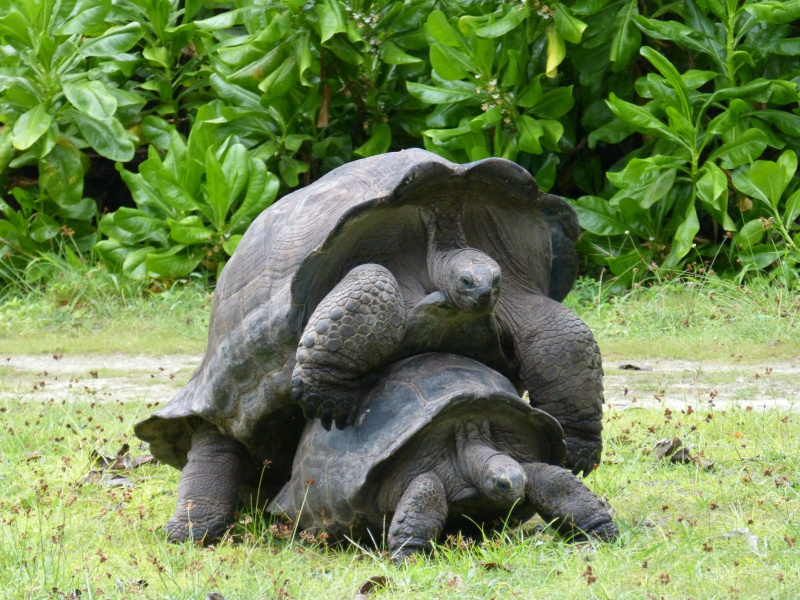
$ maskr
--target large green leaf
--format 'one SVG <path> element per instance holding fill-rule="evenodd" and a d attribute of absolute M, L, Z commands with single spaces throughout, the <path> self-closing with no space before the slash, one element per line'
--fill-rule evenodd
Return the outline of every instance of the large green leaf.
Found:
<path fill-rule="evenodd" d="M 578 199 L 574 206 L 579 218 L 580 224 L 582 228 L 592 233 L 605 236 L 614 235 L 624 235 L 628 230 L 627 225 L 621 220 L 619 215 L 606 199 L 594 196 L 585 196 Z"/>
<path fill-rule="evenodd" d="M 122 26 L 114 27 L 109 29 L 99 37 L 85 39 L 84 43 L 80 46 L 80 53 L 87 56 L 109 57 L 126 52 L 132 48 L 141 38 L 144 33 L 144 28 L 139 22 L 132 22 Z"/>
<path fill-rule="evenodd" d="M 206 150 L 205 161 L 207 185 L 208 202 L 212 209 L 213 216 L 211 220 L 214 227 L 219 231 L 223 230 L 228 208 L 231 189 L 223 171 L 222 166 L 218 159 L 214 148 L 210 147 Z"/>
<path fill-rule="evenodd" d="M 769 0 L 761 2 L 748 4 L 744 9 L 754 15 L 756 19 L 772 24 L 784 24 L 796 22 L 800 19 L 800 0 L 788 0 L 784 1 Z"/>
<path fill-rule="evenodd" d="M 800 116 L 791 112 L 783 110 L 761 109 L 752 113 L 753 116 L 772 124 L 780 130 L 796 138 L 800 138 Z"/>
<path fill-rule="evenodd" d="M 381 123 L 373 126 L 370 139 L 352 152 L 356 155 L 364 158 L 386 152 L 389 148 L 392 136 L 391 131 L 391 127 L 387 124 Z"/>
<path fill-rule="evenodd" d="M 273 100 L 285 95 L 292 89 L 299 78 L 299 71 L 297 64 L 296 56 L 292 55 L 287 58 L 266 78 L 257 87 L 264 93 L 263 100 Z"/>
<path fill-rule="evenodd" d="M 379 46 L 381 59 L 386 63 L 391 65 L 412 64 L 422 63 L 422 60 L 409 54 L 404 51 L 396 44 L 389 40 L 390 41 L 385 41 Z"/>
<path fill-rule="evenodd" d="M 29 110 L 19 117 L 14 125 L 12 142 L 14 147 L 19 150 L 26 150 L 42 137 L 49 128 L 52 121 L 52 117 L 49 113 L 45 104 L 42 103 Z"/>
<path fill-rule="evenodd" d="M 557 75 L 557 69 L 566 56 L 566 49 L 564 39 L 559 30 L 553 25 L 549 25 L 545 30 L 547 41 L 547 58 L 546 62 L 545 73 L 548 78 L 555 78 Z"/>
<path fill-rule="evenodd" d="M 178 245 L 163 253 L 151 253 L 146 256 L 146 268 L 149 276 L 161 279 L 174 279 L 187 276 L 197 268 L 203 258 L 204 254 L 200 249 L 186 249 L 182 246 Z"/>
<path fill-rule="evenodd" d="M 154 233 L 166 229 L 166 223 L 162 220 L 152 216 L 138 209 L 126 207 L 120 207 L 114 214 L 114 224 L 130 233 L 136 240 L 142 240 L 148 238 Z"/>
<path fill-rule="evenodd" d="M 135 145 L 117 119 L 112 117 L 104 119 L 93 118 L 75 110 L 65 111 L 74 120 L 84 139 L 101 155 L 113 161 L 128 162 L 133 158 L 135 151 Z"/>
<path fill-rule="evenodd" d="M 744 224 L 740 230 L 736 235 L 734 239 L 735 243 L 741 245 L 746 249 L 760 242 L 764 235 L 765 231 L 763 222 L 759 219 L 753 219 Z"/>
<path fill-rule="evenodd" d="M 685 146 L 686 142 L 670 130 L 667 125 L 654 116 L 646 107 L 642 107 L 622 100 L 618 98 L 612 93 L 606 103 L 614 114 L 638 131 L 661 138 L 672 140 Z"/>
<path fill-rule="evenodd" d="M 497 38 L 502 36 L 511 31 L 525 21 L 530 14 L 527 5 L 518 6 L 513 4 L 510 10 L 499 20 L 479 28 L 475 32 L 479 37 L 486 38 Z"/>
<path fill-rule="evenodd" d="M 325 43 L 337 33 L 345 33 L 347 30 L 347 23 L 341 10 L 336 10 L 336 7 L 332 6 L 330 2 L 320 2 L 314 7 L 318 15 L 320 31 L 320 42 Z"/>
<path fill-rule="evenodd" d="M 51 217 L 43 213 L 38 213 L 32 222 L 30 228 L 30 236 L 33 241 L 40 243 L 42 243 L 57 236 L 59 232 L 59 224 Z"/>
<path fill-rule="evenodd" d="M 80 152 L 72 143 L 61 137 L 49 153 L 39 161 L 39 182 L 41 187 L 55 203 L 61 207 L 66 207 L 77 204 L 82 198 L 84 184 L 83 173 L 84 175 Z"/>
<path fill-rule="evenodd" d="M 206 227 L 202 218 L 197 215 L 192 215 L 179 220 L 168 219 L 167 222 L 170 228 L 170 237 L 178 243 L 186 245 L 209 244 L 213 241 L 214 232 Z"/>
<path fill-rule="evenodd" d="M 440 10 L 434 10 L 429 15 L 427 21 L 427 29 L 430 35 L 438 42 L 446 46 L 459 47 L 463 47 L 463 42 L 460 36 L 450 24 L 445 14 Z"/>
<path fill-rule="evenodd" d="M 792 224 L 800 215 L 800 188 L 788 197 L 785 204 L 785 210 L 783 220 L 785 224 Z"/>
<path fill-rule="evenodd" d="M 615 64 L 611 67 L 614 72 L 619 72 L 626 68 L 633 58 L 641 45 L 641 33 L 636 24 L 635 17 L 639 14 L 638 5 L 638 0 L 631 0 L 620 8 L 614 20 L 614 34 L 611 47 L 609 60 Z"/>
<path fill-rule="evenodd" d="M 471 99 L 480 99 L 477 93 L 461 89 L 457 89 L 437 87 L 410 81 L 406 83 L 408 91 L 412 96 L 429 104 L 438 104 L 456 102 Z"/>
<path fill-rule="evenodd" d="M 103 23 L 111 8 L 111 0 L 86 0 L 80 4 L 80 7 L 74 16 L 60 26 L 57 32 L 60 35 L 84 34 L 88 31 L 92 30 Z"/>
<path fill-rule="evenodd" d="M 739 123 L 740 116 L 747 107 L 746 103 L 740 99 L 735 99 L 730 102 L 729 107 L 710 121 L 707 127 L 707 131 L 712 134 L 719 134 L 727 132 Z"/>
<path fill-rule="evenodd" d="M 113 117 L 117 109 L 117 99 L 107 91 L 106 86 L 99 81 L 81 80 L 73 83 L 67 82 L 63 84 L 64 94 L 73 106 L 90 117 L 102 119 Z"/>
<path fill-rule="evenodd" d="M 125 274 L 135 280 L 141 280 L 147 278 L 146 260 L 147 256 L 152 253 L 158 250 L 152 246 L 146 246 L 142 248 L 138 248 L 127 253 L 122 263 L 122 269 Z"/>
<path fill-rule="evenodd" d="M 759 157 L 763 152 L 767 145 L 768 140 L 766 134 L 758 129 L 752 128 L 747 130 L 735 140 L 724 144 L 715 150 L 709 157 L 710 162 L 718 159 L 722 159 L 735 166 L 750 163 Z"/>
<path fill-rule="evenodd" d="M 282 156 L 278 165 L 279 172 L 281 177 L 287 185 L 291 188 L 297 187 L 299 184 L 299 175 L 308 172 L 310 167 L 308 163 L 294 159 L 288 156 Z"/>
<path fill-rule="evenodd" d="M 170 206 L 179 211 L 189 211 L 201 209 L 190 193 L 180 183 L 176 174 L 169 169 L 163 168 L 156 172 L 154 183 L 162 199 Z"/>
<path fill-rule="evenodd" d="M 672 268 L 676 267 L 683 258 L 688 254 L 692 247 L 695 235 L 699 232 L 700 226 L 695 207 L 692 203 L 689 207 L 687 215 L 678 227 L 673 237 L 669 253 L 665 262 L 665 266 Z"/>
<path fill-rule="evenodd" d="M 639 203 L 642 208 L 649 208 L 654 204 L 661 200 L 671 191 L 675 181 L 677 173 L 677 169 L 664 169 L 647 188 Z"/>
<path fill-rule="evenodd" d="M 551 5 L 554 15 L 554 21 L 561 35 L 565 40 L 574 44 L 580 44 L 583 32 L 587 28 L 587 24 L 581 21 L 570 14 L 565 6 L 560 2 L 555 2 Z"/>
<path fill-rule="evenodd" d="M 757 245 L 747 246 L 738 254 L 743 266 L 758 269 L 765 269 L 777 261 L 781 260 L 781 252 L 772 244 Z"/>
<path fill-rule="evenodd" d="M 263 161 L 256 158 L 249 157 L 249 168 L 250 176 L 245 197 L 241 205 L 234 213 L 229 221 L 228 232 L 236 232 L 243 231 L 258 214 L 272 203 L 277 195 L 280 183 L 277 176 L 268 171 Z"/>
<path fill-rule="evenodd" d="M 665 78 L 669 84 L 675 91 L 681 100 L 682 115 L 689 120 L 692 116 L 689 105 L 688 91 L 678 71 L 662 54 L 650 47 L 641 47 L 640 54 L 653 64 Z"/>
<path fill-rule="evenodd" d="M 782 195 L 797 170 L 797 158 L 792 151 L 788 150 L 780 157 L 784 162 L 760 161 L 755 161 L 748 171 L 748 175 L 753 185 L 759 192 L 757 197 L 777 209 Z"/>
<path fill-rule="evenodd" d="M 547 119 L 556 119 L 568 113 L 572 108 L 574 104 L 573 91 L 573 85 L 561 87 L 551 90 L 544 94 L 533 107 L 532 110 L 536 116 Z"/>
<path fill-rule="evenodd" d="M 727 213 L 728 203 L 728 180 L 724 172 L 715 164 L 708 161 L 700 171 L 701 175 L 696 185 L 697 194 L 706 210 L 726 231 L 734 231 L 738 228 Z"/>
<path fill-rule="evenodd" d="M 472 69 L 469 59 L 461 53 L 448 47 L 438 43 L 434 43 L 430 47 L 429 55 L 432 67 L 442 79 L 454 81 L 462 79 L 466 77 Z"/>
<path fill-rule="evenodd" d="M 545 133 L 541 123 L 535 119 L 526 115 L 522 115 L 518 121 L 517 125 L 519 132 L 519 148 L 524 151 L 535 154 L 541 154 L 543 150 L 539 140 Z"/>

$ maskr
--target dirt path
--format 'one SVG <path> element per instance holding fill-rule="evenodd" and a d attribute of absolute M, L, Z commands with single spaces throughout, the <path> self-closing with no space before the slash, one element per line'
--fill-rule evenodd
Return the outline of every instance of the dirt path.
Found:
<path fill-rule="evenodd" d="M 760 365 L 753 365 L 660 359 L 641 361 L 605 360 L 606 403 L 608 408 L 621 409 L 639 406 L 681 408 L 691 405 L 695 407 L 722 407 L 733 404 L 751 407 L 755 410 L 776 407 L 785 410 L 800 410 L 800 356 L 792 360 L 774 361 Z M 169 355 L 164 357 L 67 355 L 61 356 L 0 356 L 0 399 L 39 400 L 56 399 L 160 403 L 169 401 L 190 376 L 201 359 L 197 355 Z M 625 363 L 651 370 L 623 370 L 618 367 Z"/>

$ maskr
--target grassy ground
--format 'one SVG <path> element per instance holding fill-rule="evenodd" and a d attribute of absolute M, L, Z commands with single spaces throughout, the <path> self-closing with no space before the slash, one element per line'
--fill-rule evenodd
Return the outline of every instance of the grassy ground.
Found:
<path fill-rule="evenodd" d="M 800 499 L 796 463 L 800 448 L 800 427 L 794 414 L 743 410 L 676 412 L 633 410 L 606 413 L 606 461 L 587 483 L 612 502 L 623 538 L 613 545 L 570 545 L 530 524 L 525 529 L 476 541 L 466 549 L 453 542 L 441 546 L 432 558 L 396 568 L 377 552 L 367 549 L 334 550 L 277 533 L 253 513 L 243 513 L 234 531 L 234 541 L 213 549 L 166 545 L 160 528 L 174 509 L 177 472 L 169 467 L 148 464 L 115 474 L 123 479 L 115 485 L 110 472 L 96 477 L 95 449 L 112 455 L 126 442 L 135 456 L 145 452 L 131 436 L 130 425 L 150 412 L 142 403 L 94 402 L 79 394 L 50 403 L 0 401 L 0 408 L 6 415 L 0 440 L 0 589 L 5 599 L 63 598 L 102 598 L 203 599 L 208 592 L 219 591 L 227 600 L 265 598 L 355 598 L 361 583 L 374 576 L 387 577 L 388 584 L 375 598 L 567 598 L 794 598 L 800 579 Z M 699 463 L 679 464 L 654 461 L 652 450 L 657 439 L 679 436 L 695 456 L 713 462 L 713 471 Z"/>
<path fill-rule="evenodd" d="M 800 397 L 797 387 L 783 387 L 785 411 L 724 407 L 693 401 L 701 396 L 642 376 L 642 389 L 657 395 L 666 386 L 665 404 L 657 409 L 606 410 L 605 461 L 587 483 L 614 505 L 622 537 L 615 545 L 569 545 L 532 523 L 522 530 L 476 540 L 466 548 L 455 540 L 441 546 L 431 558 L 397 567 L 369 548 L 334 550 L 273 529 L 256 514 L 244 512 L 233 532 L 233 541 L 214 549 L 166 545 L 160 528 L 174 509 L 177 471 L 154 464 L 100 474 L 94 450 L 113 455 L 126 442 L 134 456 L 147 452 L 132 436 L 131 425 L 153 410 L 148 400 L 121 402 L 115 394 L 99 395 L 91 384 L 46 388 L 31 396 L 0 385 L 0 598 L 35 600 L 49 598 L 104 598 L 199 599 L 218 591 L 227 599 L 356 598 L 361 584 L 374 575 L 387 578 L 387 586 L 374 591 L 373 598 L 695 598 L 795 598 L 800 579 L 800 488 L 795 461 L 800 451 L 800 428 L 794 408 Z M 570 302 L 596 332 L 609 366 L 619 358 L 646 360 L 657 356 L 729 363 L 734 372 L 765 360 L 795 362 L 798 355 L 798 307 L 794 297 L 781 289 L 755 286 L 746 290 L 720 283 L 698 287 L 673 284 L 657 290 L 644 290 L 612 302 L 582 282 Z M 114 351 L 157 356 L 173 352 L 203 352 L 209 305 L 207 296 L 194 285 L 142 299 L 141 290 L 122 296 L 102 273 L 83 287 L 70 281 L 45 293 L 0 303 L 0 354 L 97 352 L 97 358 Z M 684 464 L 654 461 L 653 449 L 657 440 L 679 436 L 699 462 Z M 665 408 L 668 401 L 681 394 L 680 408 Z M 167 372 L 153 373 L 168 386 Z M 612 379 L 625 373 L 609 368 Z M 697 375 L 685 384 L 699 386 Z"/>
<path fill-rule="evenodd" d="M 579 281 L 566 303 L 587 322 L 597 337 L 604 355 L 611 362 L 622 356 L 706 359 L 750 364 L 766 357 L 800 356 L 800 296 L 788 290 L 759 283 L 743 288 L 717 279 L 704 282 L 672 282 L 656 288 L 641 288 L 623 297 L 607 297 L 596 281 Z M 205 346 L 212 296 L 199 284 L 179 285 L 168 291 L 152 291 L 118 281 L 106 272 L 95 269 L 79 276 L 75 274 L 40 293 L 0 298 L 0 354 L 76 353 L 97 354 L 119 353 L 157 355 L 176 353 L 202 353 Z"/>

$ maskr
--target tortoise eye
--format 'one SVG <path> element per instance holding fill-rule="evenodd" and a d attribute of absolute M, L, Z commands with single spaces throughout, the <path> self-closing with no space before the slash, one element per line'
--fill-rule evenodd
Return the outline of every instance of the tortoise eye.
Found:
<path fill-rule="evenodd" d="M 460 283 L 464 286 L 469 286 L 473 285 L 473 281 L 471 277 L 466 276 L 462 276 L 460 280 Z"/>

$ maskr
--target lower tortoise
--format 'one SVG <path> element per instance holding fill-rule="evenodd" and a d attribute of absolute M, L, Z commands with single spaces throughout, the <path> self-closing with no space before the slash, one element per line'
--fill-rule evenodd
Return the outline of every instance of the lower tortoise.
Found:
<path fill-rule="evenodd" d="M 581 480 L 560 466 L 566 451 L 562 429 L 554 418 L 524 402 L 508 379 L 482 364 L 460 356 L 433 353 L 405 359 L 384 368 L 376 386 L 360 401 L 353 426 L 341 431 L 326 431 L 319 422 L 308 423 L 301 439 L 290 480 L 270 506 L 270 511 L 292 517 L 299 529 L 324 530 L 335 541 L 348 537 L 378 540 L 386 529 L 389 549 L 396 560 L 428 548 L 442 531 L 470 529 L 473 525 L 510 519 L 524 522 L 538 513 L 561 533 L 577 540 L 590 536 L 609 541 L 618 535 L 609 505 L 589 490 Z"/>

